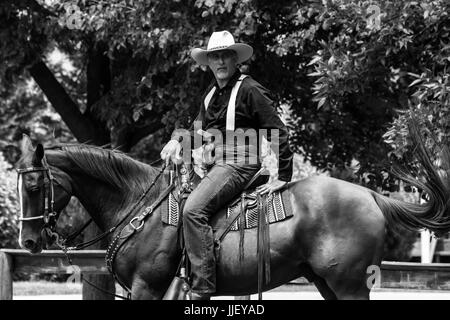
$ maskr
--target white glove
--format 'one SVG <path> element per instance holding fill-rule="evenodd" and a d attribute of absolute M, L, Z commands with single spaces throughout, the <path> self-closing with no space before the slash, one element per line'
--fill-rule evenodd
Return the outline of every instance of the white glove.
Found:
<path fill-rule="evenodd" d="M 179 164 L 182 162 L 181 151 L 181 143 L 176 140 L 170 140 L 164 147 L 160 154 L 161 158 L 161 159 L 165 161 L 166 165 L 170 165 L 169 164 L 171 160 L 174 164 Z"/>

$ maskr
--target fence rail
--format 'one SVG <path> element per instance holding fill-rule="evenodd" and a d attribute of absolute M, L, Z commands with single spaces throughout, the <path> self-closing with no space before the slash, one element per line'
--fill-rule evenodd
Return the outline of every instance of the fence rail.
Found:
<path fill-rule="evenodd" d="M 0 300 L 11 300 L 13 297 L 13 272 L 34 273 L 72 274 L 76 271 L 85 274 L 109 274 L 104 260 L 105 254 L 105 250 L 87 250 L 70 252 L 70 256 L 72 260 L 73 265 L 77 266 L 77 270 L 70 266 L 64 253 L 59 250 L 45 250 L 38 254 L 31 254 L 25 250 L 13 249 L 0 249 Z"/>
<path fill-rule="evenodd" d="M 70 266 L 64 254 L 58 250 L 48 250 L 38 254 L 31 254 L 25 250 L 9 249 L 0 249 L 0 300 L 11 300 L 13 297 L 13 272 L 34 273 L 45 273 L 68 274 L 73 273 L 74 269 Z M 381 276 L 380 287 L 384 288 L 438 290 L 450 290 L 450 263 L 428 263 L 394 262 L 384 261 L 381 266 Z M 104 259 L 105 254 L 105 250 L 84 250 L 70 253 L 73 263 L 82 274 L 108 274 Z M 280 291 L 285 289 L 291 291 L 299 288 L 303 285 L 307 284 L 306 280 L 299 278 L 279 288 Z"/>

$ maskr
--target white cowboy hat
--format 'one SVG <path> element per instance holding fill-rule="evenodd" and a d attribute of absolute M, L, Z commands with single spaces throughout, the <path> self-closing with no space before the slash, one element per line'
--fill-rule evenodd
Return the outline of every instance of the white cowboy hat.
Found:
<path fill-rule="evenodd" d="M 237 54 L 239 64 L 247 60 L 252 56 L 253 52 L 253 48 L 247 44 L 239 43 L 235 43 L 233 36 L 230 32 L 226 31 L 219 31 L 217 32 L 213 32 L 208 42 L 207 49 L 195 48 L 191 51 L 191 55 L 194 60 L 201 65 L 207 65 L 208 63 L 207 54 L 214 51 L 223 50 L 227 49 L 235 51 Z"/>

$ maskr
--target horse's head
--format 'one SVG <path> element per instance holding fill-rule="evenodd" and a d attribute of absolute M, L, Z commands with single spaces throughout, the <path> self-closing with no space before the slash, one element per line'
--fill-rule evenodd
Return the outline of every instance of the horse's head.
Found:
<path fill-rule="evenodd" d="M 47 161 L 43 145 L 39 143 L 35 149 L 29 137 L 24 135 L 21 145 L 22 155 L 16 166 L 18 174 L 18 181 L 17 185 L 20 207 L 20 235 L 19 242 L 21 247 L 33 253 L 37 253 L 51 245 L 54 240 L 56 222 L 61 211 L 68 203 L 71 197 L 72 189 L 69 177 L 62 171 L 50 166 Z"/>

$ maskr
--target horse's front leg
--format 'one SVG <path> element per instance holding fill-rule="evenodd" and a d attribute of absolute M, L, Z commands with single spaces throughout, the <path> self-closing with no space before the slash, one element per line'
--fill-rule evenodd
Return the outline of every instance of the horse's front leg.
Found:
<path fill-rule="evenodd" d="M 163 298 L 164 292 L 161 292 L 161 290 L 156 290 L 152 288 L 149 287 L 148 283 L 138 276 L 136 277 L 135 277 L 132 284 L 131 293 L 131 299 L 134 300 L 159 300 Z"/>

